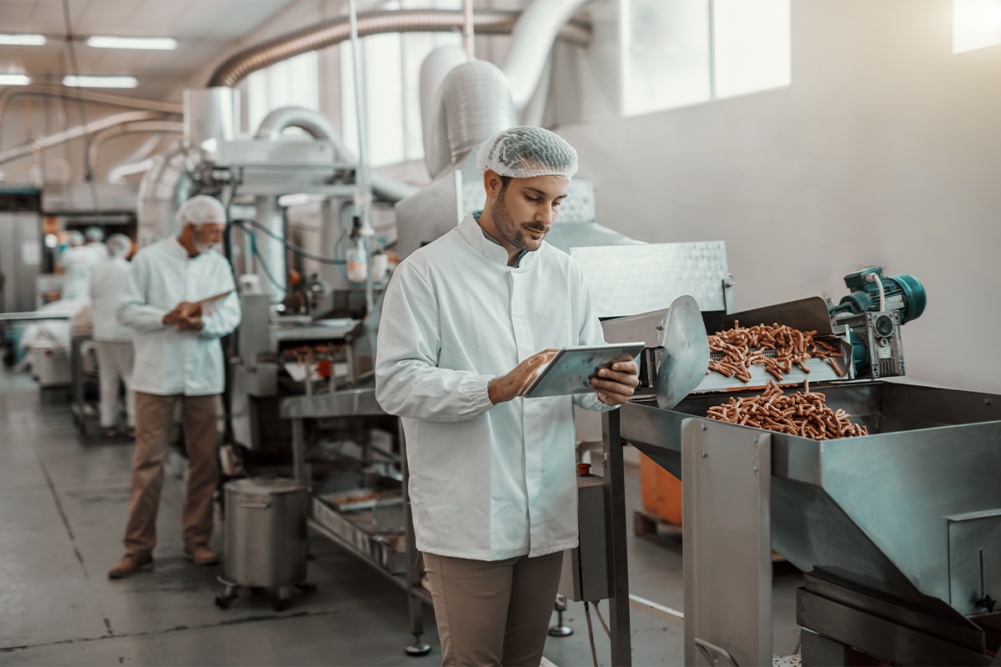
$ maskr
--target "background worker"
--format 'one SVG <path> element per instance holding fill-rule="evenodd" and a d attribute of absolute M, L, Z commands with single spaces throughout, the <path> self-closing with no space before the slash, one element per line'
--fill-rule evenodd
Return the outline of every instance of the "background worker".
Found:
<path fill-rule="evenodd" d="M 184 555 L 202 566 L 219 562 L 216 554 L 207 546 L 213 529 L 212 498 L 218 479 L 216 444 L 217 398 L 224 388 L 223 353 L 219 338 L 232 332 L 240 322 L 241 312 L 230 265 L 215 249 L 221 242 L 226 220 L 225 210 L 217 199 L 200 194 L 184 203 L 176 216 L 181 228 L 179 236 L 170 236 L 140 251 L 134 259 L 117 312 L 118 321 L 132 328 L 135 351 L 132 384 L 136 394 L 136 449 L 133 463 L 129 512 L 125 535 L 126 556 L 109 571 L 109 578 L 122 578 L 152 565 L 152 553 L 156 540 L 156 520 L 164 474 L 163 461 L 175 406 L 180 400 L 183 432 L 188 456 L 188 476 L 182 515 Z M 200 301 L 218 297 L 204 304 Z"/>
<path fill-rule="evenodd" d="M 94 269 L 102 261 L 101 257 L 85 244 L 85 237 L 79 230 L 71 230 L 69 234 L 69 247 L 63 250 L 59 257 L 59 263 L 62 271 L 65 276 L 63 286 L 61 298 L 65 300 L 89 299 L 90 284 Z"/>
<path fill-rule="evenodd" d="M 133 362 L 132 330 L 118 322 L 115 315 L 118 303 L 128 279 L 130 265 L 127 259 L 132 250 L 132 240 L 123 234 L 114 234 L 108 240 L 107 245 L 111 258 L 94 268 L 90 289 L 93 317 L 93 335 L 98 357 L 100 384 L 100 424 L 108 437 L 116 435 L 120 410 L 120 383 L 125 382 L 127 421 L 130 436 L 134 434 L 135 420 L 135 395 L 131 388 L 130 378 Z"/>
<path fill-rule="evenodd" d="M 417 542 L 429 578 L 445 665 L 540 665 L 560 576 L 563 550 L 578 545 L 574 406 L 605 411 L 628 400 L 638 383 L 636 363 L 623 359 L 591 382 L 597 393 L 531 400 L 521 396 L 559 347 L 604 343 L 582 272 L 570 256 L 543 242 L 554 223 L 577 165 L 576 152 L 559 136 L 538 127 L 515 127 L 497 134 L 481 146 L 476 159 L 487 192 L 487 204 L 443 237 L 413 253 L 398 268 L 386 292 L 378 341 L 376 396 L 385 411 L 403 417 Z"/>
<path fill-rule="evenodd" d="M 86 247 L 92 250 L 97 258 L 102 262 L 106 260 L 110 257 L 110 252 L 108 247 L 104 242 L 105 236 L 104 231 L 99 227 L 95 226 L 91 226 L 85 229 L 84 235 L 86 239 Z"/>

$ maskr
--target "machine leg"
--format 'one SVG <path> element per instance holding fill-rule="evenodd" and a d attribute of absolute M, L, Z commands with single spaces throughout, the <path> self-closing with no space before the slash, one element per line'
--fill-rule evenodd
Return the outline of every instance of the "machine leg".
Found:
<path fill-rule="evenodd" d="M 292 435 L 293 465 L 293 475 L 295 480 L 306 485 L 307 492 L 311 491 L 309 480 L 307 480 L 305 461 L 306 455 L 306 448 L 303 419 L 299 418 L 291 419 Z"/>
<path fill-rule="evenodd" d="M 831 639 L 818 634 L 803 627 L 801 634 L 801 664 L 805 667 L 847 667 L 853 664 L 850 647 Z"/>
<path fill-rule="evenodd" d="M 405 648 L 406 655 L 417 657 L 426 655 L 431 652 L 431 647 L 428 643 L 420 641 L 424 631 L 423 612 L 423 601 L 414 593 L 415 589 L 421 586 L 421 576 L 418 565 L 419 555 L 416 546 L 415 534 L 412 517 L 412 509 L 408 492 L 409 478 L 405 437 L 402 421 L 398 419 L 398 434 L 400 446 L 400 458 L 402 477 L 402 488 L 405 516 L 405 531 L 407 562 L 408 610 L 410 624 L 410 630 L 414 637 L 414 643 Z"/>
<path fill-rule="evenodd" d="M 280 586 L 278 589 L 278 599 L 274 602 L 273 607 L 275 611 L 284 611 L 290 606 L 291 600 L 291 586 Z"/>
<path fill-rule="evenodd" d="M 625 505 L 623 443 L 620 433 L 620 414 L 618 410 L 602 413 L 604 465 L 604 483 L 606 515 L 608 534 L 611 597 L 610 603 L 611 664 L 615 667 L 631 667 L 631 635 L 626 538 L 627 527 Z"/>
<path fill-rule="evenodd" d="M 235 585 L 226 585 L 224 591 L 223 595 L 215 597 L 215 604 L 222 609 L 228 609 L 232 601 L 238 597 L 238 591 L 239 587 Z"/>
<path fill-rule="evenodd" d="M 548 635 L 556 637 L 566 637 L 573 634 L 573 629 L 563 624 L 563 614 L 567 609 L 565 598 L 559 595 L 554 606 L 557 613 L 557 624 L 549 628 Z"/>

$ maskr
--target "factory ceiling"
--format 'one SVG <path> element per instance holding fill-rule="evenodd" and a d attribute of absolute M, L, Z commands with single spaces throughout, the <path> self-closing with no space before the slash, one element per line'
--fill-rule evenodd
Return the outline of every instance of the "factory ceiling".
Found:
<path fill-rule="evenodd" d="M 194 71 L 231 50 L 239 39 L 278 15 L 294 0 L 69 0 L 71 27 L 76 37 L 76 55 L 81 75 L 128 75 L 138 78 L 138 86 L 134 90 L 108 92 L 152 98 L 163 96 Z M 44 34 L 48 41 L 44 46 L 0 46 L 0 72 L 15 72 L 27 74 L 36 83 L 60 84 L 63 74 L 73 74 L 64 37 L 66 33 L 62 1 L 54 0 L 8 0 L 3 3 L 2 33 Z M 171 37 L 177 40 L 177 50 L 170 51 L 94 48 L 86 44 L 86 38 L 95 35 L 142 37 Z"/>

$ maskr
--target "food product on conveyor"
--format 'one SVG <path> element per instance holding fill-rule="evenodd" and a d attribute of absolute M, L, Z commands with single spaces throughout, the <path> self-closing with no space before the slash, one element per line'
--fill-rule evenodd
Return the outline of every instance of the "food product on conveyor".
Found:
<path fill-rule="evenodd" d="M 834 411 L 827 407 L 825 394 L 810 392 L 808 380 L 803 392 L 785 395 L 774 382 L 770 382 L 768 387 L 761 395 L 750 398 L 731 398 L 728 403 L 710 408 L 707 413 L 707 418 L 820 440 L 868 435 L 867 427 L 850 422 L 851 416 L 841 409 Z"/>
<path fill-rule="evenodd" d="M 827 359 L 839 377 L 845 375 L 831 358 L 843 356 L 841 352 L 835 345 L 814 338 L 816 331 L 803 332 L 784 325 L 759 325 L 742 329 L 736 321 L 734 328 L 708 336 L 710 352 L 723 354 L 722 359 L 712 360 L 708 369 L 730 377 L 736 377 L 746 383 L 751 381 L 750 365 L 764 365 L 766 371 L 780 381 L 784 380 L 782 373 L 789 373 L 795 363 L 806 373 L 811 373 L 805 362 L 810 358 Z M 769 350 L 774 351 L 774 355 L 765 353 Z"/>

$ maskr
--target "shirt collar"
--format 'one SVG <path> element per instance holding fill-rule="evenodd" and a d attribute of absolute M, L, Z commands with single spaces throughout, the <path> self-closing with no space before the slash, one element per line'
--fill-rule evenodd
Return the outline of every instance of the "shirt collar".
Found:
<path fill-rule="evenodd" d="M 531 258 L 535 253 L 523 251 L 517 257 L 514 266 L 508 266 L 508 253 L 501 244 L 482 229 L 477 222 L 482 210 L 477 210 L 466 215 L 459 227 L 460 231 L 470 244 L 490 261 L 514 270 L 523 270 L 531 263 Z"/>
<path fill-rule="evenodd" d="M 168 245 L 172 251 L 187 259 L 189 258 L 188 254 L 188 250 L 181 244 L 176 236 L 170 236 Z"/>

